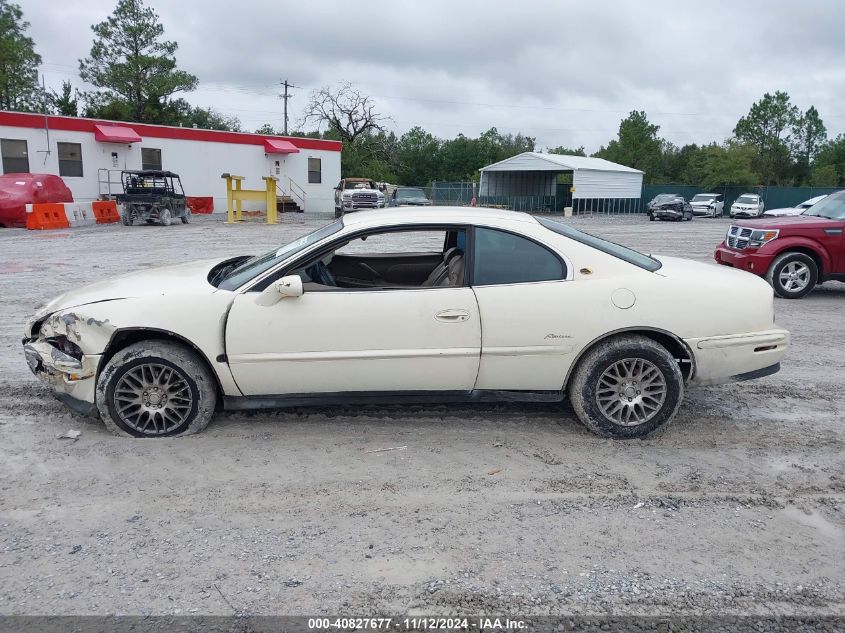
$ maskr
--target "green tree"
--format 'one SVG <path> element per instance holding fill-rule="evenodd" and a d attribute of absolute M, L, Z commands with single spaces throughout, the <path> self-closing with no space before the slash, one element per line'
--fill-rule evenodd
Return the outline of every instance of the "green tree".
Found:
<path fill-rule="evenodd" d="M 729 142 L 723 145 L 712 144 L 701 148 L 692 158 L 688 170 L 691 182 L 706 189 L 710 190 L 726 186 L 753 186 L 759 183 L 759 175 L 755 170 L 753 165 L 757 155 L 756 150 L 753 146 L 745 145 L 735 142 Z"/>
<path fill-rule="evenodd" d="M 41 62 L 41 57 L 36 53 L 33 40 L 25 35 L 30 23 L 23 20 L 23 14 L 19 5 L 10 3 L 6 0 L 0 0 L 0 110 L 11 110 L 28 111 L 36 109 L 41 105 L 42 96 L 39 89 L 37 68 Z"/>
<path fill-rule="evenodd" d="M 664 142 L 657 134 L 660 129 L 658 125 L 650 123 L 644 111 L 632 111 L 629 116 L 622 120 L 619 127 L 618 138 L 609 142 L 607 146 L 600 149 L 594 156 L 644 171 L 647 183 L 660 181 L 661 173 L 662 153 Z"/>
<path fill-rule="evenodd" d="M 811 180 L 820 170 L 825 169 L 821 173 L 826 179 L 830 180 L 831 168 L 837 175 L 836 182 L 831 186 L 837 186 L 841 183 L 845 183 L 845 135 L 841 134 L 834 139 L 829 140 L 821 146 L 814 160 L 811 172 Z"/>
<path fill-rule="evenodd" d="M 840 177 L 835 166 L 833 165 L 821 165 L 823 166 L 814 167 L 810 173 L 810 184 L 815 187 L 837 187 L 840 183 Z"/>
<path fill-rule="evenodd" d="M 404 184 L 426 186 L 438 176 L 441 141 L 420 127 L 415 127 L 402 135 L 398 142 L 397 155 L 399 166 L 399 180 Z"/>
<path fill-rule="evenodd" d="M 63 81 L 62 86 L 61 93 L 51 90 L 47 98 L 52 111 L 56 114 L 64 116 L 78 116 L 78 91 L 74 89 L 69 81 Z"/>
<path fill-rule="evenodd" d="M 547 153 L 553 154 L 578 156 L 585 157 L 586 155 L 584 146 L 580 146 L 580 147 L 576 149 L 568 148 L 564 146 L 558 146 L 553 148 L 547 148 Z"/>
<path fill-rule="evenodd" d="M 88 112 L 96 116 L 102 111 L 114 118 L 144 122 L 158 123 L 166 116 L 163 111 L 168 99 L 177 92 L 195 90 L 198 80 L 193 74 L 177 69 L 174 54 L 178 47 L 177 43 L 163 40 L 164 31 L 157 14 L 140 0 L 118 0 L 115 10 L 106 20 L 91 27 L 96 37 L 88 57 L 79 61 L 80 77 L 100 89 L 99 93 L 87 95 Z"/>
<path fill-rule="evenodd" d="M 827 130 L 815 107 L 811 106 L 804 114 L 798 116 L 793 126 L 792 136 L 793 150 L 799 162 L 809 166 L 824 143 L 827 139 Z"/>
<path fill-rule="evenodd" d="M 275 130 L 270 124 L 265 123 L 262 126 L 255 130 L 254 134 L 271 135 L 280 135 L 280 133 Z"/>
<path fill-rule="evenodd" d="M 800 116 L 800 112 L 796 106 L 791 103 L 789 95 L 781 90 L 773 94 L 765 93 L 763 97 L 752 105 L 747 115 L 740 118 L 734 130 L 734 134 L 738 142 L 752 146 L 756 149 L 758 156 L 755 162 L 756 169 L 762 176 L 766 184 L 785 184 L 790 170 L 790 154 L 791 134 Z"/>

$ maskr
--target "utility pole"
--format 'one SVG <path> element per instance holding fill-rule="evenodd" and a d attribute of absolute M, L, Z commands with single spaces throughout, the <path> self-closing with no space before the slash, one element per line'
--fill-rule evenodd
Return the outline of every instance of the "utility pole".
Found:
<path fill-rule="evenodd" d="M 288 135 L 288 100 L 293 95 L 289 95 L 288 90 L 290 88 L 299 88 L 291 84 L 290 85 L 286 78 L 282 84 L 284 88 L 284 92 L 281 98 L 283 99 L 284 125 L 283 131 L 284 135 Z"/>

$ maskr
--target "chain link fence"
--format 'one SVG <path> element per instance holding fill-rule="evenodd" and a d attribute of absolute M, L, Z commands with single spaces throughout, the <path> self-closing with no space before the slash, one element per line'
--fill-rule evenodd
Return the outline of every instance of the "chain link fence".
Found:
<path fill-rule="evenodd" d="M 415 187 L 422 190 L 433 205 L 452 206 L 476 206 L 534 213 L 563 214 L 568 206 L 574 215 L 619 214 L 644 213 L 648 202 L 660 194 L 675 194 L 689 200 L 698 193 L 719 193 L 725 197 L 724 214 L 728 214 L 731 205 L 742 193 L 755 193 L 761 196 L 767 209 L 792 207 L 808 199 L 840 190 L 834 187 L 719 187 L 707 190 L 697 186 L 664 184 L 643 186 L 641 198 L 624 199 L 620 198 L 573 199 L 569 184 L 557 185 L 556 195 L 528 196 L 477 196 L 478 183 L 468 182 L 448 182 L 436 181 L 427 186 Z"/>

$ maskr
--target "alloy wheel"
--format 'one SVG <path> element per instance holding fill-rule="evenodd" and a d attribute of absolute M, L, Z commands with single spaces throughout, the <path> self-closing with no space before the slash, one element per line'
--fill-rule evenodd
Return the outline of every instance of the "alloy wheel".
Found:
<path fill-rule="evenodd" d="M 596 393 L 597 402 L 603 414 L 610 420 L 622 426 L 635 426 L 645 423 L 659 412 L 667 396 L 667 382 L 662 372 L 651 362 L 642 358 L 626 358 L 611 365 L 600 376 Z"/>
<path fill-rule="evenodd" d="M 157 363 L 146 363 L 133 367 L 121 376 L 115 387 L 114 394 L 114 405 L 116 413 L 125 424 L 139 433 L 152 436 L 167 434 L 172 432 L 185 424 L 192 410 L 193 396 L 191 388 L 184 376 L 173 367 Z"/>

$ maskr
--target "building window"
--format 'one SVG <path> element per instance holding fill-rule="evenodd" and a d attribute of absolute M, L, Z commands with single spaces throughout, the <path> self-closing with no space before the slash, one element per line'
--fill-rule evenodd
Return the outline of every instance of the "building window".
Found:
<path fill-rule="evenodd" d="M 162 170 L 162 165 L 161 150 L 154 148 L 141 148 L 142 170 Z"/>
<path fill-rule="evenodd" d="M 2 153 L 2 161 L 4 173 L 28 173 L 30 170 L 29 165 L 27 144 L 26 140 L 10 139 L 0 139 L 0 153 Z"/>
<path fill-rule="evenodd" d="M 80 143 L 57 142 L 59 169 L 59 175 L 65 177 L 83 177 L 83 169 L 81 147 Z"/>
<path fill-rule="evenodd" d="M 308 158 L 308 184 L 317 184 L 321 183 L 321 159 L 317 158 Z"/>

